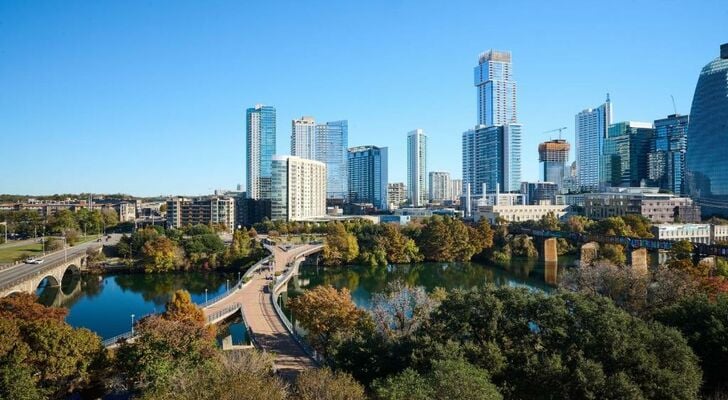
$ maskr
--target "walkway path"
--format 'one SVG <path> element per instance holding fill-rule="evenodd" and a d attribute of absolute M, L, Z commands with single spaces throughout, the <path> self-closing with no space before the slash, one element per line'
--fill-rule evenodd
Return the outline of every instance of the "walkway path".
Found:
<path fill-rule="evenodd" d="M 204 309 L 205 315 L 209 316 L 229 308 L 236 303 L 242 303 L 242 311 L 257 347 L 265 351 L 275 354 L 275 366 L 280 375 L 291 382 L 301 370 L 314 367 L 315 363 L 306 353 L 290 333 L 276 312 L 269 292 L 265 289 L 271 281 L 266 279 L 267 272 L 264 268 L 260 273 L 254 274 L 252 280 L 241 289 L 227 297 Z M 274 246 L 267 247 L 274 254 L 274 271 L 283 273 L 288 263 L 294 260 L 300 255 L 316 247 L 312 245 L 305 245 L 292 248 L 286 251 Z"/>

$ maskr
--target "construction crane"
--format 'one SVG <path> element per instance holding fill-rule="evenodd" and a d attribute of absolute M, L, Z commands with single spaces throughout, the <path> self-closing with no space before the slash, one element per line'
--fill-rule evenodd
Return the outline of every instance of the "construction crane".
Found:
<path fill-rule="evenodd" d="M 546 134 L 551 133 L 558 131 L 559 133 L 559 140 L 561 140 L 561 135 L 562 131 L 566 130 L 567 128 L 568 127 L 563 127 L 561 128 L 553 129 L 542 133 Z"/>

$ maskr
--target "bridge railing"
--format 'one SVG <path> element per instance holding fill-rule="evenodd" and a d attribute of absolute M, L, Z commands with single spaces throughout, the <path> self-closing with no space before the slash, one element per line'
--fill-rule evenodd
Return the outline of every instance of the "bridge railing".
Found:
<path fill-rule="evenodd" d="M 214 304 L 226 298 L 240 289 L 242 289 L 249 280 L 250 277 L 258 270 L 273 256 L 271 255 L 259 261 L 248 269 L 235 284 L 224 292 L 210 299 L 205 302 L 198 305 L 199 307 L 204 308 Z"/>
<path fill-rule="evenodd" d="M 317 246 L 298 255 L 288 268 L 286 272 L 277 279 L 276 283 L 271 291 L 270 301 L 272 302 L 275 310 L 281 320 L 288 331 L 304 352 L 319 365 L 320 361 L 318 353 L 296 332 L 295 328 L 278 303 L 279 294 L 292 276 L 298 273 L 298 268 L 305 257 L 321 250 L 322 246 Z"/>
<path fill-rule="evenodd" d="M 235 303 L 230 305 L 207 316 L 207 323 L 210 324 L 222 317 L 234 313 L 236 310 L 241 309 L 242 305 L 241 303 Z"/>
<path fill-rule="evenodd" d="M 0 286 L 0 290 L 4 290 L 21 284 L 26 281 L 31 277 L 36 277 L 40 275 L 44 274 L 53 269 L 69 261 L 68 259 L 74 259 L 80 256 L 77 251 L 73 255 L 69 255 L 67 259 L 66 259 L 40 264 L 40 267 L 31 269 L 29 267 L 29 273 L 19 278 L 7 283 Z"/>

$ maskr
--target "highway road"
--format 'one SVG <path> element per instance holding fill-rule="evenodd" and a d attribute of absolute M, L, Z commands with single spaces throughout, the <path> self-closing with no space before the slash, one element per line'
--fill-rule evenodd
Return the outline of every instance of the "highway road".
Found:
<path fill-rule="evenodd" d="M 67 248 L 66 253 L 62 250 L 47 255 L 39 258 L 44 262 L 40 264 L 28 264 L 24 263 L 15 265 L 7 268 L 0 271 L 0 288 L 10 283 L 14 282 L 27 276 L 33 275 L 46 266 L 53 263 L 63 261 L 68 256 L 69 258 L 80 253 L 85 253 L 88 248 L 100 245 L 100 244 L 113 245 L 117 243 L 122 235 L 113 233 L 107 242 L 104 237 L 100 243 L 95 240 Z"/>

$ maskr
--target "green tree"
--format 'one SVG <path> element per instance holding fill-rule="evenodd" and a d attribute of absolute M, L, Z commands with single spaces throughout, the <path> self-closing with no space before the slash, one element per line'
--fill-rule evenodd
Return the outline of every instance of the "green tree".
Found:
<path fill-rule="evenodd" d="M 420 359 L 437 359 L 432 354 L 441 354 L 440 348 L 454 341 L 471 363 L 490 372 L 494 383 L 503 388 L 505 397 L 510 399 L 531 398 L 593 398 L 608 399 L 631 398 L 658 399 L 695 399 L 702 379 L 697 359 L 679 332 L 655 322 L 645 322 L 619 309 L 606 299 L 562 292 L 547 295 L 522 289 L 485 287 L 481 289 L 451 292 L 431 316 L 429 323 L 424 327 L 417 354 Z"/>
<path fill-rule="evenodd" d="M 363 386 L 356 381 L 348 374 L 340 372 L 333 372 L 327 368 L 311 369 L 305 370 L 297 377 L 294 391 L 296 399 L 303 400 L 366 400 Z"/>
<path fill-rule="evenodd" d="M 142 250 L 143 259 L 143 263 L 146 271 L 151 272 L 159 272 L 168 271 L 174 269 L 179 260 L 179 250 L 173 242 L 164 236 L 160 236 L 145 243 Z"/>
<path fill-rule="evenodd" d="M 328 265 L 338 265 L 347 264 L 355 260 L 359 254 L 359 247 L 356 237 L 352 234 L 347 232 L 343 224 L 339 222 L 328 223 L 325 242 L 324 240 L 323 257 L 324 263 Z"/>
<path fill-rule="evenodd" d="M 214 368 L 219 360 L 219 354 L 207 329 L 199 324 L 182 322 L 163 318 L 156 316 L 144 318 L 136 329 L 137 337 L 133 343 L 123 343 L 117 351 L 116 360 L 116 368 L 131 387 L 140 390 L 152 390 L 165 387 L 175 375 L 181 371 L 188 370 Z"/>
<path fill-rule="evenodd" d="M 76 217 L 72 211 L 64 209 L 59 211 L 53 215 L 49 216 L 48 222 L 51 233 L 59 234 L 63 234 L 66 230 L 75 230 L 79 228 L 78 223 Z"/>
<path fill-rule="evenodd" d="M 69 389 L 82 387 L 88 384 L 92 376 L 104 367 L 106 354 L 99 337 L 86 329 L 74 329 L 64 322 L 65 310 L 45 307 L 35 302 L 31 303 L 36 297 L 29 295 L 13 295 L 0 301 L 0 383 L 0 397 L 11 399 L 63 398 Z"/>
<path fill-rule="evenodd" d="M 273 356 L 256 350 L 246 350 L 244 351 L 227 351 L 220 357 L 220 361 L 206 363 L 205 367 L 201 366 L 183 369 L 179 368 L 172 372 L 166 381 L 144 392 L 142 400 L 237 400 L 241 399 L 252 400 L 286 400 L 286 385 L 273 374 Z"/>
<path fill-rule="evenodd" d="M 655 319 L 665 325 L 677 328 L 684 336 L 699 359 L 705 379 L 705 386 L 706 392 L 725 392 L 728 388 L 728 371 L 725 367 L 728 363 L 728 319 L 728 297 L 721 295 L 711 301 L 705 294 L 682 298 L 677 304 L 663 309 L 656 314 Z"/>
<path fill-rule="evenodd" d="M 602 245 L 601 246 L 598 253 L 598 258 L 601 259 L 606 260 L 616 265 L 625 265 L 627 260 L 626 258 L 625 251 L 623 246 L 618 244 L 611 244 L 607 243 Z"/>
<path fill-rule="evenodd" d="M 401 373 L 374 384 L 374 390 L 378 399 L 387 400 L 409 400 L 413 399 L 432 400 L 462 399 L 485 400 L 499 400 L 503 398 L 494 384 L 490 381 L 490 377 L 487 371 L 477 367 L 461 359 L 433 360 L 431 370 L 423 376 L 411 369 L 407 369 Z"/>
<path fill-rule="evenodd" d="M 641 215 L 633 214 L 628 214 L 621 217 L 627 226 L 629 226 L 632 235 L 642 238 L 652 238 L 654 237 L 651 231 L 651 224 L 650 220 L 645 217 Z"/>

